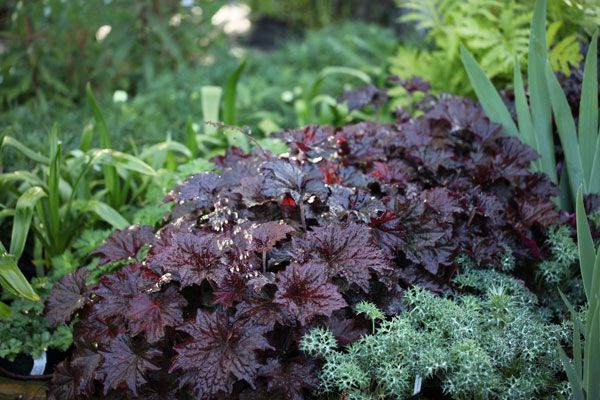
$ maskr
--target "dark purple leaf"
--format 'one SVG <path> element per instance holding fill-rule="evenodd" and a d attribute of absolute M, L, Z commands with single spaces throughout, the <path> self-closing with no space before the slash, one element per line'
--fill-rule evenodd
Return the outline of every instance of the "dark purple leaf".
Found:
<path fill-rule="evenodd" d="M 151 226 L 146 226 L 134 225 L 124 229 L 115 231 L 102 245 L 91 254 L 93 256 L 101 256 L 100 265 L 111 262 L 135 258 L 139 250 L 145 245 L 151 245 L 154 241 L 154 236 Z"/>
<path fill-rule="evenodd" d="M 315 227 L 301 239 L 294 239 L 295 258 L 300 262 L 310 262 L 323 264 L 326 268 L 326 272 L 330 277 L 341 276 L 349 282 L 358 285 L 367 293 L 371 271 L 380 274 L 390 268 L 389 261 L 382 250 L 372 243 L 370 231 L 367 226 L 352 223 L 347 225 L 332 224 L 322 227 Z"/>
<path fill-rule="evenodd" d="M 274 302 L 282 306 L 303 325 L 317 315 L 321 315 L 330 316 L 333 311 L 347 306 L 347 304 L 339 292 L 336 286 L 329 282 L 323 265 L 311 263 L 303 264 L 293 263 L 277 275 L 277 281 L 278 289 L 276 293 Z"/>
<path fill-rule="evenodd" d="M 125 314 L 129 323 L 129 327 L 132 333 L 136 334 L 143 331 L 149 343 L 153 343 L 161 339 L 164 334 L 165 327 L 178 325 L 183 321 L 182 314 L 182 308 L 187 305 L 187 301 L 178 293 L 176 287 L 169 287 L 164 292 L 140 293 L 133 297 L 129 302 L 130 306 Z"/>
<path fill-rule="evenodd" d="M 174 347 L 177 353 L 171 367 L 171 371 L 176 370 L 193 371 L 194 377 L 190 383 L 199 397 L 211 397 L 220 391 L 229 392 L 231 379 L 244 380 L 253 387 L 256 375 L 260 365 L 255 354 L 256 350 L 266 350 L 272 348 L 262 335 L 263 330 L 255 326 L 244 323 L 230 323 L 226 314 L 222 313 L 211 313 L 199 311 L 195 320 L 178 328 L 191 336 L 189 340 Z"/>
<path fill-rule="evenodd" d="M 162 355 L 157 349 L 148 349 L 140 350 L 135 348 L 130 338 L 122 334 L 120 334 L 111 341 L 108 347 L 100 352 L 104 360 L 102 364 L 98 370 L 98 374 L 102 377 L 105 395 L 111 389 L 126 387 L 135 395 L 137 395 L 138 388 L 147 381 L 145 376 L 148 371 L 161 369 L 153 362 L 153 359 Z"/>
<path fill-rule="evenodd" d="M 88 289 L 86 285 L 86 281 L 89 275 L 89 271 L 83 268 L 79 268 L 65 276 L 55 283 L 49 296 L 46 302 L 46 313 L 50 325 L 56 325 L 64 323 L 71 319 L 73 314 L 84 306 L 89 302 Z"/>

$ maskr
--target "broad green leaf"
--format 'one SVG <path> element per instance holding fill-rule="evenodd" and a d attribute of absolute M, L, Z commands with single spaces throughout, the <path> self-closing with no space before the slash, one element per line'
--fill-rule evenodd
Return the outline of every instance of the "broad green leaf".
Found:
<path fill-rule="evenodd" d="M 20 270 L 13 255 L 7 253 L 5 248 L 0 242 L 0 285 L 15 296 L 21 297 L 35 301 L 39 301 L 40 299 Z"/>
<path fill-rule="evenodd" d="M 230 125 L 236 125 L 237 122 L 236 117 L 236 109 L 237 87 L 240 76 L 246 66 L 246 59 L 243 59 L 228 79 L 224 88 L 223 99 L 223 122 Z"/>
<path fill-rule="evenodd" d="M 221 87 L 215 86 L 202 86 L 201 92 L 202 117 L 204 121 L 204 131 L 207 136 L 214 136 L 218 130 L 216 126 L 208 124 L 205 122 L 212 122 L 214 123 L 219 122 L 219 110 L 222 93 Z"/>
<path fill-rule="evenodd" d="M 112 226 L 117 229 L 122 229 L 131 225 L 118 211 L 111 207 L 107 204 L 100 201 L 95 200 L 91 200 L 86 203 L 87 208 L 95 213 L 103 220 L 108 223 Z"/>
<path fill-rule="evenodd" d="M 583 177 L 583 170 L 581 162 L 580 150 L 578 145 L 576 128 L 567 99 L 556 77 L 549 64 L 546 64 L 546 76 L 550 98 L 559 136 L 563 150 L 572 194 L 575 194 L 580 185 L 583 185 L 584 192 L 588 194 L 587 184 Z"/>
<path fill-rule="evenodd" d="M 13 312 L 11 308 L 3 302 L 0 302 L 0 320 L 3 319 L 7 318 L 13 315 Z"/>
<path fill-rule="evenodd" d="M 583 201 L 583 191 L 581 187 L 578 188 L 576 202 L 576 214 L 577 240 L 579 255 L 580 268 L 586 296 L 590 305 L 593 299 L 591 291 L 592 287 L 593 271 L 595 260 L 595 252 L 594 245 L 588 220 Z"/>
<path fill-rule="evenodd" d="M 509 112 L 495 88 L 482 69 L 467 49 L 462 46 L 460 47 L 462 61 L 472 86 L 483 108 L 491 121 L 501 124 L 504 131 L 507 135 L 519 137 L 519 132 Z"/>
<path fill-rule="evenodd" d="M 21 256 L 24 249 L 30 227 L 33 214 L 33 209 L 38 201 L 47 195 L 41 187 L 36 186 L 28 189 L 22 194 L 17 201 L 13 223 L 10 247 L 10 253 L 18 260 Z"/>
<path fill-rule="evenodd" d="M 597 39 L 598 33 L 596 32 L 593 37 L 588 50 L 585 62 L 583 77 L 579 117 L 578 131 L 579 135 L 579 146 L 581 153 L 581 161 L 583 169 L 583 175 L 586 182 L 593 183 L 590 179 L 595 153 L 598 134 L 598 90 L 597 67 Z"/>
<path fill-rule="evenodd" d="M 150 166 L 140 159 L 134 156 L 111 149 L 102 149 L 98 150 L 91 150 L 87 153 L 91 158 L 92 164 L 102 164 L 137 172 L 146 175 L 156 175 L 156 171 Z M 181 147 L 185 147 L 182 144 Z"/>
<path fill-rule="evenodd" d="M 147 148 L 139 155 L 139 159 L 144 160 L 151 160 L 154 168 L 158 168 L 163 167 L 161 163 L 155 162 L 164 159 L 166 154 L 168 152 L 178 153 L 182 155 L 187 159 L 191 158 L 193 155 L 189 148 L 181 143 L 169 139 L 166 140 L 166 141 L 152 145 Z"/>

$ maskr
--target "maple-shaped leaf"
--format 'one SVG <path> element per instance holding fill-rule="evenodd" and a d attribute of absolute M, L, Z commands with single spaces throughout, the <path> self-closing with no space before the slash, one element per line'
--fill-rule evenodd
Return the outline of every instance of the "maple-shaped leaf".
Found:
<path fill-rule="evenodd" d="M 333 311 L 347 306 L 347 304 L 339 292 L 337 287 L 328 280 L 324 265 L 315 263 L 306 263 L 304 264 L 292 263 L 285 270 L 277 274 L 277 291 L 275 294 L 274 302 L 281 305 L 303 325 L 317 315 L 330 316 Z"/>
<path fill-rule="evenodd" d="M 258 293 L 254 291 L 248 291 L 244 297 L 244 301 L 240 302 L 236 307 L 237 311 L 235 315 L 237 321 L 246 321 L 246 324 L 260 326 L 266 331 L 272 330 L 276 323 L 283 325 L 291 325 L 293 322 L 293 317 L 284 309 L 280 305 L 275 303 L 270 297 L 262 293 Z"/>
<path fill-rule="evenodd" d="M 396 160 L 388 162 L 379 162 L 377 161 L 373 163 L 373 168 L 369 175 L 374 177 L 379 181 L 384 183 L 404 186 L 406 182 L 410 179 L 410 176 L 413 172 L 411 167 L 402 161 Z"/>
<path fill-rule="evenodd" d="M 92 256 L 101 256 L 99 266 L 109 262 L 113 262 L 133 258 L 137 255 L 138 251 L 145 245 L 149 245 L 153 243 L 155 238 L 151 226 L 146 226 L 134 225 L 127 228 L 115 231 L 101 246 L 91 253 Z"/>
<path fill-rule="evenodd" d="M 216 304 L 220 304 L 227 308 L 231 306 L 236 302 L 241 300 L 245 290 L 245 280 L 238 274 L 231 273 L 226 275 L 217 288 L 213 292 L 213 299 Z"/>
<path fill-rule="evenodd" d="M 452 235 L 451 225 L 440 218 L 436 218 L 436 214 L 427 209 L 424 202 L 417 199 L 403 202 L 397 204 L 398 213 L 387 210 L 380 216 L 371 219 L 370 225 L 379 244 L 387 249 L 393 254 L 398 251 L 402 252 L 408 260 L 418 264 L 422 264 L 430 273 L 434 274 L 438 272 L 440 265 L 448 265 L 452 263 L 457 244 L 451 241 Z"/>
<path fill-rule="evenodd" d="M 187 301 L 178 293 L 177 288 L 172 286 L 167 288 L 164 292 L 142 293 L 135 296 L 130 300 L 126 315 L 131 333 L 136 334 L 143 331 L 146 333 L 146 337 L 149 343 L 153 343 L 163 338 L 165 327 L 178 325 L 183 321 L 182 314 L 182 308 L 187 305 Z"/>
<path fill-rule="evenodd" d="M 222 251 L 217 243 L 218 237 L 213 234 L 200 232 L 196 233 L 186 232 L 177 232 L 172 234 L 171 239 L 155 245 L 148 259 L 150 265 L 162 267 L 165 272 L 172 273 L 183 286 L 189 286 L 195 284 L 200 284 L 206 279 L 216 283 L 221 282 L 228 270 L 222 260 Z"/>
<path fill-rule="evenodd" d="M 313 195 L 322 200 L 326 198 L 329 192 L 327 188 L 316 173 L 319 171 L 311 171 L 305 164 L 301 165 L 297 165 L 288 160 L 280 159 L 263 164 L 263 168 L 267 173 L 263 188 L 263 194 L 270 197 L 279 199 L 287 195 L 291 196 L 297 203 L 308 200 Z"/>
<path fill-rule="evenodd" d="M 221 178 L 217 174 L 210 172 L 205 172 L 194 175 L 190 177 L 182 184 L 178 186 L 167 194 L 165 197 L 165 201 L 172 201 L 179 203 L 192 202 L 197 208 L 206 208 L 210 206 L 214 203 L 215 197 L 221 182 Z"/>
<path fill-rule="evenodd" d="M 48 386 L 48 391 L 47 395 L 48 400 L 75 400 L 81 394 L 78 389 L 79 384 L 78 379 L 78 371 L 66 360 L 59 364 L 54 370 L 50 384 Z"/>
<path fill-rule="evenodd" d="M 335 152 L 334 147 L 335 143 L 333 140 L 334 130 L 331 126 L 318 126 L 310 125 L 302 129 L 292 130 L 286 130 L 282 132 L 276 132 L 271 136 L 281 138 L 286 141 L 294 153 L 306 153 L 311 159 L 319 156 L 325 156 Z"/>
<path fill-rule="evenodd" d="M 188 323 L 178 328 L 191 336 L 188 340 L 175 346 L 176 355 L 169 371 L 180 370 L 193 372 L 193 381 L 190 382 L 199 398 L 209 398 L 221 391 L 229 392 L 231 379 L 243 380 L 252 386 L 260 366 L 255 351 L 272 349 L 264 337 L 262 329 L 254 325 L 247 324 L 242 321 L 232 323 L 224 312 L 211 313 L 199 310 L 194 321 Z"/>
<path fill-rule="evenodd" d="M 342 312 L 338 312 L 333 314 L 327 321 L 327 327 L 333 334 L 338 344 L 345 346 L 357 340 L 364 335 L 368 334 L 370 326 L 365 319 L 350 319 L 337 315 Z"/>
<path fill-rule="evenodd" d="M 318 385 L 318 380 L 313 371 L 313 365 L 307 361 L 301 359 L 290 361 L 284 363 L 277 359 L 271 359 L 261 370 L 261 376 L 267 377 L 267 387 L 269 392 L 275 395 L 279 395 L 281 399 L 290 400 L 304 400 L 303 390 L 315 389 Z"/>
<path fill-rule="evenodd" d="M 77 379 L 78 377 L 78 393 L 91 393 L 93 390 L 93 383 L 96 370 L 101 360 L 101 356 L 91 344 L 81 340 L 76 343 L 76 351 L 74 352 L 71 364 L 78 372 Z"/>
<path fill-rule="evenodd" d="M 46 314 L 50 325 L 56 325 L 64 323 L 71 319 L 73 314 L 89 302 L 88 289 L 86 285 L 86 281 L 89 275 L 89 271 L 84 268 L 80 268 L 65 276 L 55 283 L 49 296 L 46 302 Z"/>
<path fill-rule="evenodd" d="M 352 223 L 346 225 L 332 224 L 320 227 L 313 227 L 311 231 L 306 233 L 302 239 L 294 239 L 293 245 L 296 259 L 301 262 L 309 262 L 325 264 L 327 273 L 330 277 L 339 276 L 345 278 L 348 282 L 356 284 L 366 292 L 368 289 L 371 270 L 379 274 L 390 268 L 388 260 L 382 250 L 372 243 L 370 229 L 364 225 Z"/>
<path fill-rule="evenodd" d="M 152 360 L 163 355 L 160 351 L 152 348 L 146 349 L 137 349 L 134 345 L 129 337 L 123 334 L 118 334 L 110 343 L 106 349 L 99 351 L 104 360 L 102 364 L 99 368 L 98 373 L 102 378 L 105 394 L 111 389 L 126 387 L 137 396 L 137 392 L 139 387 L 147 382 L 145 375 L 148 371 L 161 369 Z"/>
<path fill-rule="evenodd" d="M 249 249 L 253 251 L 262 252 L 270 251 L 278 241 L 285 239 L 289 233 L 294 232 L 294 228 L 286 224 L 272 221 L 270 222 L 264 223 L 252 228 L 250 234 L 252 238 L 250 244 Z"/>
<path fill-rule="evenodd" d="M 332 188 L 332 194 L 328 199 L 327 204 L 331 213 L 341 220 L 348 216 L 353 220 L 368 222 L 371 217 L 375 217 L 378 213 L 382 212 L 386 209 L 384 204 L 378 199 L 367 192 L 359 189 L 353 190 L 345 186 L 334 185 Z"/>
<path fill-rule="evenodd" d="M 160 277 L 144 266 L 137 264 L 134 264 L 123 267 L 113 274 L 106 275 L 102 277 L 94 294 L 99 298 L 94 307 L 95 316 L 102 318 L 118 318 L 123 316 L 129 308 L 131 299 L 140 293 L 152 287 L 160 281 Z"/>

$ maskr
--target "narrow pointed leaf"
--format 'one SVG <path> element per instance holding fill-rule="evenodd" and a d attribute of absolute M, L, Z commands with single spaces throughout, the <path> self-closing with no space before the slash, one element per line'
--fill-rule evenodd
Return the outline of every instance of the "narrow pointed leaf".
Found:
<path fill-rule="evenodd" d="M 585 63 L 583 77 L 579 118 L 579 145 L 581 152 L 582 165 L 584 172 L 584 179 L 588 182 L 593 182 L 590 180 L 591 170 L 594 160 L 594 156 L 598 133 L 598 100 L 597 55 L 597 31 L 593 37 L 588 50 Z"/>
<path fill-rule="evenodd" d="M 9 146 L 14 148 L 21 153 L 26 157 L 35 162 L 38 163 L 47 165 L 49 162 L 49 158 L 41 154 L 32 150 L 27 146 L 23 144 L 16 139 L 10 136 L 5 136 L 2 141 L 0 148 L 0 153 L 4 152 L 4 148 Z"/>
<path fill-rule="evenodd" d="M 594 244 L 583 201 L 583 192 L 581 186 L 577 192 L 576 207 L 577 243 L 578 243 L 580 268 L 585 291 L 587 299 L 590 304 L 592 300 L 591 287 L 592 289 L 593 268 L 595 257 L 595 253 Z"/>
<path fill-rule="evenodd" d="M 559 136 L 564 153 L 570 186 L 573 194 L 577 193 L 577 190 L 582 184 L 584 192 L 588 193 L 587 185 L 583 177 L 583 171 L 575 124 L 567 99 L 560 85 L 549 64 L 546 64 L 546 77 L 548 85 L 549 93 Z"/>
<path fill-rule="evenodd" d="M 501 124 L 506 135 L 519 137 L 519 131 L 512 118 L 509 112 L 495 88 L 482 69 L 470 53 L 465 48 L 461 46 L 461 58 L 472 86 L 483 108 L 491 121 Z"/>
<path fill-rule="evenodd" d="M 565 353 L 563 349 L 559 345 L 558 349 L 558 353 L 568 378 L 573 394 L 575 400 L 586 400 L 583 392 L 581 380 L 577 377 L 576 373 L 571 361 Z"/>
<path fill-rule="evenodd" d="M 516 109 L 520 134 L 522 139 L 530 146 L 534 148 L 537 152 L 541 154 L 538 141 L 529 110 L 529 106 L 525 92 L 519 61 L 517 56 L 515 56 L 514 85 Z M 532 163 L 536 170 L 540 170 L 541 166 L 538 159 Z"/>
<path fill-rule="evenodd" d="M 224 88 L 223 102 L 224 100 L 223 109 L 223 122 L 230 125 L 235 125 L 237 121 L 236 120 L 236 109 L 237 87 L 239 79 L 242 73 L 246 66 L 246 59 L 243 59 L 228 79 L 228 80 Z"/>
<path fill-rule="evenodd" d="M 560 296 L 570 312 L 574 327 L 573 330 L 572 346 L 573 350 L 573 364 L 576 374 L 576 375 L 580 380 L 583 375 L 582 368 L 583 368 L 582 357 L 582 345 L 581 340 L 582 326 L 581 321 L 578 314 L 573 307 L 564 294 L 559 290 Z"/>
<path fill-rule="evenodd" d="M 113 208 L 107 204 L 99 201 L 94 200 L 88 202 L 87 207 L 92 211 L 98 215 L 98 217 L 108 223 L 112 226 L 117 229 L 123 229 L 129 226 L 130 224 L 120 213 Z"/>
<path fill-rule="evenodd" d="M 554 153 L 554 146 L 551 127 L 552 125 L 552 111 L 548 93 L 545 75 L 545 65 L 548 58 L 548 54 L 546 42 L 546 0 L 536 0 L 534 13 L 531 25 L 528 58 L 528 83 L 531 111 L 532 120 L 538 140 L 539 147 L 539 151 L 542 156 L 541 163 L 544 171 L 551 179 L 554 183 L 558 183 L 558 177 L 556 171 L 556 165 Z"/>

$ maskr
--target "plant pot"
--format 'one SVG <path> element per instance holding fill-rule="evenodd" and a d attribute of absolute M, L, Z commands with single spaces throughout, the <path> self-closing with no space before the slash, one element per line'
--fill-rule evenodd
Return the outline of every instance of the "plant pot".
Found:
<path fill-rule="evenodd" d="M 0 374 L 9 378 L 21 380 L 47 380 L 51 379 L 53 371 L 57 364 L 66 358 L 66 353 L 53 349 L 49 349 L 45 354 L 45 361 L 43 356 L 35 362 L 31 355 L 19 354 L 12 362 L 6 359 L 0 358 Z"/>

